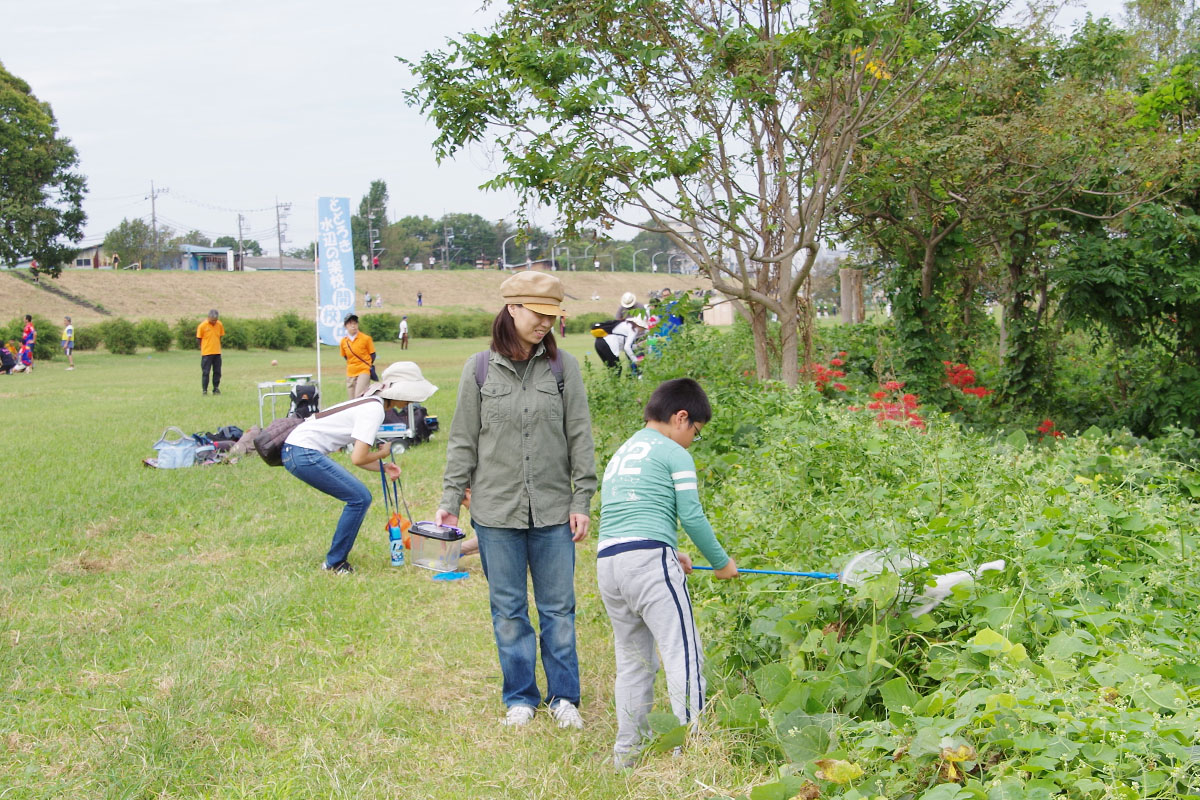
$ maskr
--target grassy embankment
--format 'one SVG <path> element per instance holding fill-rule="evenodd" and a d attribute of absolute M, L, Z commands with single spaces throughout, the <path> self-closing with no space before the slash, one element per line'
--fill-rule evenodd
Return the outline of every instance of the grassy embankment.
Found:
<path fill-rule="evenodd" d="M 314 306 L 313 273 L 287 272 L 226 273 L 216 272 L 68 270 L 58 280 L 41 279 L 112 313 L 134 321 L 149 318 L 172 322 L 182 316 L 202 315 L 215 305 L 226 317 L 263 318 L 290 311 L 310 317 Z M 364 290 L 384 296 L 384 310 L 393 313 L 434 313 L 495 308 L 499 285 L 507 275 L 494 271 L 395 271 L 359 272 L 356 276 L 360 315 L 367 310 L 361 307 Z M 703 278 L 639 273 L 574 272 L 561 273 L 568 295 L 565 305 L 572 314 L 615 311 L 621 293 L 633 290 L 644 303 L 649 292 L 668 286 L 675 290 L 709 286 Z M 0 271 L 0 320 L 6 321 L 30 312 L 56 320 L 70 314 L 76 325 L 98 322 L 108 318 Z M 416 292 L 423 292 L 423 307 L 417 310 Z"/>

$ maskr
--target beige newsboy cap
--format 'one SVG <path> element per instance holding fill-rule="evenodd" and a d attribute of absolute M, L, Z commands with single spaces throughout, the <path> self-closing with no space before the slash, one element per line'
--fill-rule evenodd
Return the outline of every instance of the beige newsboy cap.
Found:
<path fill-rule="evenodd" d="M 540 314 L 565 317 L 566 313 L 560 306 L 564 296 L 564 289 L 561 281 L 555 276 L 542 272 L 528 270 L 516 274 L 501 283 L 501 294 L 506 303 L 522 305 Z"/>

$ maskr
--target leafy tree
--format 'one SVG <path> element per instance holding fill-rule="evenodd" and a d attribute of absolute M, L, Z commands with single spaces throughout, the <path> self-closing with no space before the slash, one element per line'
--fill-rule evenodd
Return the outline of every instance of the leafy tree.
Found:
<path fill-rule="evenodd" d="M 406 216 L 387 226 L 382 235 L 382 243 L 385 248 L 385 254 L 380 261 L 390 266 L 403 267 L 415 264 L 427 265 L 429 259 L 433 254 L 433 248 L 441 239 L 439 226 L 431 217 Z"/>
<path fill-rule="evenodd" d="M 378 230 L 380 237 L 386 226 L 386 207 L 389 199 L 386 182 L 382 180 L 374 180 L 371 184 L 367 194 L 361 200 L 358 214 L 352 216 L 352 238 L 357 267 L 361 265 L 361 256 L 367 256 L 369 261 L 371 251 L 368 235 L 369 230 Z M 379 244 L 374 247 L 375 255 L 379 255 Z"/>
<path fill-rule="evenodd" d="M 37 100 L 26 82 L 9 72 L 0 63 L 0 261 L 14 263 L 22 257 L 31 257 L 38 262 L 40 271 L 57 277 L 63 263 L 73 258 L 77 249 L 71 245 L 80 241 L 86 216 L 81 207 L 86 188 L 85 178 L 77 172 L 78 154 L 67 138 L 59 136 L 57 122 L 49 105 Z"/>
<path fill-rule="evenodd" d="M 1061 311 L 1072 326 L 1105 332 L 1125 354 L 1147 348 L 1152 354 L 1156 369 L 1137 384 L 1127 375 L 1118 375 L 1119 407 L 1129 411 L 1128 424 L 1138 433 L 1155 435 L 1171 424 L 1200 428 L 1200 406 L 1195 401 L 1200 392 L 1200 214 L 1183 205 L 1149 204 L 1129 213 L 1123 221 L 1118 236 L 1097 225 L 1087 234 L 1075 237 L 1053 275 L 1061 291 Z"/>
<path fill-rule="evenodd" d="M 778 346 L 784 380 L 793 386 L 799 379 L 800 330 L 808 328 L 809 314 L 799 295 L 830 225 L 827 213 L 854 177 L 856 148 L 863 135 L 900 118 L 936 72 L 961 52 L 993 10 L 985 1 L 965 0 L 948 10 L 899 0 L 820 0 L 807 4 L 674 0 L 527 0 L 510 3 L 490 32 L 467 35 L 412 65 L 420 83 L 408 95 L 441 129 L 434 148 L 443 159 L 470 142 L 495 139 L 504 166 L 488 188 L 514 188 L 529 202 L 557 208 L 569 237 L 584 223 L 607 227 L 619 222 L 666 235 L 680 251 L 700 266 L 752 324 L 758 376 L 770 377 L 770 347 Z M 771 314 L 779 318 L 778 337 L 767 324 Z"/>
<path fill-rule="evenodd" d="M 260 244 L 255 240 L 247 239 L 243 239 L 241 243 L 241 248 L 246 254 L 257 257 L 262 255 L 262 249 Z M 239 244 L 237 239 L 232 236 L 222 236 L 213 241 L 212 247 L 226 247 L 231 249 L 236 253 L 239 249 Z"/>
<path fill-rule="evenodd" d="M 194 229 L 180 236 L 172 237 L 169 242 L 170 247 L 176 248 L 180 245 L 185 244 L 203 247 L 213 247 L 211 239 L 198 230 Z"/>
<path fill-rule="evenodd" d="M 1132 32 L 1136 35 L 1152 60 L 1161 60 L 1165 62 L 1177 62 L 1200 45 L 1200 11 L 1193 0 L 1127 0 L 1125 5 Z"/>
<path fill-rule="evenodd" d="M 315 243 L 310 242 L 306 247 L 300 248 L 295 248 L 284 251 L 284 255 L 290 257 L 303 259 L 311 261 L 314 259 L 315 247 Z M 262 255 L 261 252 L 257 254 Z"/>
<path fill-rule="evenodd" d="M 115 228 L 106 234 L 102 248 L 109 254 L 119 254 L 123 265 L 127 266 L 137 263 L 149 266 L 154 255 L 157 243 L 154 232 L 145 221 L 136 218 L 132 220 L 125 219 Z"/>
<path fill-rule="evenodd" d="M 442 220 L 443 231 L 440 251 L 444 250 L 448 231 L 449 245 L 449 261 L 452 266 L 473 267 L 477 258 L 498 258 L 500 254 L 494 225 L 479 215 L 466 213 L 455 213 L 445 215 Z"/>
<path fill-rule="evenodd" d="M 984 324 L 983 301 L 997 297 L 1003 301 L 1005 327 L 1003 393 L 1019 404 L 1039 406 L 1049 385 L 1043 331 L 1051 306 L 1051 287 L 1046 270 L 1056 242 L 1077 218 L 1110 219 L 1161 191 L 1182 162 L 1181 153 L 1158 132 L 1133 129 L 1134 95 L 1124 90 L 1128 37 L 1115 35 L 1107 25 L 1088 23 L 1063 53 L 1034 31 L 999 31 L 971 58 L 954 65 L 902 123 L 884 130 L 864 143 L 865 177 L 852 188 L 843 207 L 855 230 L 866 236 L 895 266 L 890 275 L 899 332 L 904 342 L 904 368 L 926 394 L 941 384 L 940 360 L 967 357 L 964 346 L 972 337 L 970 319 Z"/>

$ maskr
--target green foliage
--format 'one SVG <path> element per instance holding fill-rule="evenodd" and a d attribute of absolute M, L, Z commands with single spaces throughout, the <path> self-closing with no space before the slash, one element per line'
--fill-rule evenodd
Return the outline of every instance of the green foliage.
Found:
<path fill-rule="evenodd" d="M 103 341 L 103 325 L 100 324 L 85 326 L 76 326 L 75 331 L 75 349 L 82 351 L 92 351 L 97 349 Z"/>
<path fill-rule="evenodd" d="M 51 323 L 49 319 L 37 314 L 32 314 L 34 328 L 36 333 L 33 350 L 34 361 L 52 359 L 55 355 L 61 352 L 60 347 L 61 328 Z M 3 341 L 13 340 L 19 347 L 25 322 L 22 316 L 12 320 L 0 330 Z"/>
<path fill-rule="evenodd" d="M 368 192 L 361 200 L 357 214 L 352 215 L 351 221 L 355 268 L 361 268 L 361 257 L 369 257 L 370 247 L 368 240 L 368 228 L 381 233 L 386 225 L 386 211 L 389 197 L 386 182 L 382 180 L 373 180 L 370 185 Z"/>
<path fill-rule="evenodd" d="M 1200 425 L 1200 407 L 1193 401 L 1200 389 L 1200 215 L 1191 209 L 1150 204 L 1131 212 L 1123 220 L 1124 236 L 1115 236 L 1106 228 L 1094 228 L 1074 237 L 1053 274 L 1060 287 L 1062 316 L 1073 326 L 1085 330 L 1102 330 L 1122 351 L 1128 393 L 1122 404 L 1130 413 L 1124 422 L 1140 433 L 1154 434 L 1169 425 Z M 1131 370 L 1140 361 L 1148 367 L 1140 376 Z"/>
<path fill-rule="evenodd" d="M 1105 786 L 1146 786 L 1153 797 L 1183 798 L 1200 777 L 1200 767 L 1185 750 L 1200 731 L 1200 707 L 1194 693 L 1200 585 L 1194 566 L 1200 520 L 1200 474 L 1174 458 L 1196 448 L 1194 433 L 1175 431 L 1164 459 L 1127 435 L 1091 431 L 1059 440 L 1021 429 L 1002 436 L 967 432 L 943 415 L 927 413 L 928 430 L 886 426 L 807 390 L 788 391 L 775 384 L 752 386 L 730 364 L 746 363 L 746 338 L 697 329 L 647 361 L 642 382 L 591 372 L 588 378 L 600 465 L 640 423 L 635 410 L 661 378 L 692 373 L 707 389 L 716 413 L 693 450 L 708 518 L 741 568 L 837 571 L 858 551 L 887 548 L 923 554 L 930 566 L 882 576 L 857 588 L 830 581 L 744 575 L 738 582 L 691 581 L 721 722 L 745 740 L 748 756 L 817 782 L 826 797 L 1099 797 Z M 935 610 L 914 619 L 908 602 L 932 577 L 1000 558 L 1008 565 L 957 588 Z M 846 337 L 864 342 L 871 340 L 861 328 Z"/>
<path fill-rule="evenodd" d="M 453 339 L 467 337 L 490 336 L 494 314 L 483 312 L 468 312 L 464 313 L 418 315 L 412 314 L 408 315 L 410 337 L 414 339 L 427 338 Z M 396 325 L 389 330 L 387 338 L 393 339 L 397 336 L 399 319 L 396 317 Z"/>
<path fill-rule="evenodd" d="M 128 267 L 136 263 L 151 267 L 155 254 L 155 236 L 150 226 L 141 219 L 136 218 L 132 220 L 125 219 L 115 228 L 107 233 L 102 247 L 107 254 L 120 256 L 122 265 Z"/>
<path fill-rule="evenodd" d="M 586 334 L 590 332 L 592 325 L 598 322 L 603 322 L 613 319 L 611 315 L 600 312 L 589 312 L 589 313 L 567 317 L 567 330 L 568 334 Z"/>
<path fill-rule="evenodd" d="M 277 316 L 290 331 L 292 346 L 303 347 L 315 346 L 316 338 L 316 322 L 311 318 L 307 317 L 303 318 L 291 311 Z"/>
<path fill-rule="evenodd" d="M 87 181 L 76 171 L 79 155 L 68 139 L 59 135 L 58 125 L 50 106 L 36 98 L 27 82 L 9 72 L 0 63 L 0 177 L 0 262 L 15 264 L 20 258 L 31 257 L 39 263 L 39 270 L 56 277 L 62 264 L 74 258 L 74 243 L 81 239 L 86 215 L 81 208 Z"/>
<path fill-rule="evenodd" d="M 244 320 L 233 318 L 222 318 L 222 323 L 226 333 L 222 338 L 222 351 L 231 349 L 236 350 L 248 350 L 256 333 L 259 320 Z"/>
<path fill-rule="evenodd" d="M 176 248 L 180 245 L 185 244 L 203 247 L 209 247 L 213 246 L 210 238 L 200 231 L 193 229 L 181 235 L 171 237 L 169 243 L 171 247 Z"/>
<path fill-rule="evenodd" d="M 229 248 L 236 253 L 239 251 L 239 242 L 234 236 L 221 236 L 213 241 L 212 246 Z M 250 239 L 244 239 L 241 243 L 241 248 L 248 256 L 262 256 L 262 248 L 258 241 Z"/>
<path fill-rule="evenodd" d="M 105 322 L 102 327 L 103 331 L 102 337 L 106 347 L 111 353 L 121 355 L 135 355 L 139 342 L 138 327 L 128 320 L 119 317 Z"/>
<path fill-rule="evenodd" d="M 398 315 L 390 313 L 373 313 L 360 315 L 360 329 L 377 342 L 389 341 L 397 338 L 400 318 Z"/>
<path fill-rule="evenodd" d="M 237 327 L 244 327 L 247 333 L 247 343 L 248 347 L 285 351 L 289 348 L 293 340 L 293 331 L 282 317 L 277 316 L 266 320 L 250 320 L 238 321 Z"/>
<path fill-rule="evenodd" d="M 159 353 L 169 351 L 172 340 L 172 333 L 170 328 L 166 323 L 159 320 L 147 319 L 137 324 L 137 337 L 138 345 L 151 348 Z"/>
<path fill-rule="evenodd" d="M 200 345 L 196 335 L 196 330 L 202 319 L 183 317 L 177 320 L 173 328 L 176 346 L 179 350 L 200 350 Z"/>

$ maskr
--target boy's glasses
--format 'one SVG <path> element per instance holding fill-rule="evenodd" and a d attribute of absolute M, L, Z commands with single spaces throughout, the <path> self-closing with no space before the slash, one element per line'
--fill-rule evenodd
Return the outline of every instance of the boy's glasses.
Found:
<path fill-rule="evenodd" d="M 693 442 L 701 441 L 703 437 L 702 436 L 701 429 L 696 422 L 692 422 L 691 425 L 695 432 L 693 438 Z"/>

